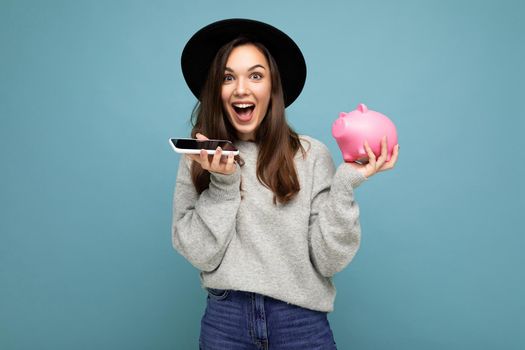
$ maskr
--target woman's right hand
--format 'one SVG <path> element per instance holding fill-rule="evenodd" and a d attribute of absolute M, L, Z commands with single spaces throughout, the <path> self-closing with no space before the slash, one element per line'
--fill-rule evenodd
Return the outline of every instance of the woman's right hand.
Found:
<path fill-rule="evenodd" d="M 214 155 L 208 155 L 205 149 L 201 150 L 200 155 L 185 155 L 190 159 L 199 163 L 203 169 L 207 170 L 211 172 L 229 175 L 229 174 L 233 174 L 236 170 L 236 164 L 234 160 L 234 155 L 230 153 L 227 157 L 222 155 L 222 149 L 218 146 Z M 202 140 L 208 140 L 207 137 L 199 133 L 196 134 L 197 139 Z"/>
<path fill-rule="evenodd" d="M 388 153 L 387 149 L 388 143 L 387 138 L 388 137 L 384 136 L 381 141 L 381 153 L 377 161 L 375 155 L 367 141 L 364 142 L 364 147 L 368 154 L 368 162 L 364 164 L 354 162 L 348 163 L 353 167 L 362 173 L 367 179 L 378 172 L 384 171 L 392 169 L 395 165 L 397 161 L 399 154 L 399 143 L 394 147 L 392 156 L 390 160 L 386 161 Z"/>

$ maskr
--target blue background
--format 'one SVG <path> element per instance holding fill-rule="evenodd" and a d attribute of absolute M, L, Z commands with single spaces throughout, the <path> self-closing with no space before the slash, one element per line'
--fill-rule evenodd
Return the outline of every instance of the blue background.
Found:
<path fill-rule="evenodd" d="M 518 1 L 257 1 L 0 1 L 0 216 L 0 349 L 195 349 L 206 296 L 199 283 L 198 271 L 172 249 L 170 234 L 172 199 L 179 157 L 167 144 L 168 137 L 189 135 L 189 114 L 196 101 L 182 79 L 179 56 L 187 39 L 197 30 L 212 21 L 232 17 L 247 17 L 268 22 L 287 32 L 303 50 L 308 66 L 308 78 L 302 95 L 287 111 L 288 120 L 298 132 L 318 138 L 329 146 L 337 164 L 343 160 L 331 135 L 331 125 L 341 111 L 352 111 L 360 102 L 389 116 L 399 128 L 400 158 L 395 170 L 378 174 L 357 190 L 363 234 L 362 248 L 350 266 L 335 277 L 338 293 L 334 312 L 329 315 L 339 349 L 525 349 L 525 288 L 523 152 L 525 79 L 525 6 Z"/>

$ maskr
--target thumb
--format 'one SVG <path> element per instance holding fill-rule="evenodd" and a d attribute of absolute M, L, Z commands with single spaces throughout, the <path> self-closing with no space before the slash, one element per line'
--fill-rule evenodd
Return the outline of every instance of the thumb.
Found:
<path fill-rule="evenodd" d="M 196 134 L 197 139 L 202 140 L 207 140 L 209 139 L 205 136 L 199 133 Z"/>

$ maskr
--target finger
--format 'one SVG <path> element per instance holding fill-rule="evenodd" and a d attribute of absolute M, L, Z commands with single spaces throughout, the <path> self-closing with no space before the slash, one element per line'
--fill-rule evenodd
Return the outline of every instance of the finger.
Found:
<path fill-rule="evenodd" d="M 389 162 L 388 163 L 392 169 L 397 161 L 399 153 L 399 144 L 398 144 L 394 147 L 392 156 Z"/>
<path fill-rule="evenodd" d="M 394 168 L 395 165 L 397 161 L 399 152 L 399 145 L 396 145 L 393 150 L 393 153 L 391 159 L 387 162 L 384 165 L 381 169 L 380 171 L 388 170 Z"/>
<path fill-rule="evenodd" d="M 378 159 L 376 166 L 379 168 L 381 168 L 386 161 L 388 153 L 388 149 L 387 144 L 388 146 L 387 136 L 384 136 L 381 141 L 381 153 Z"/>
<path fill-rule="evenodd" d="M 234 156 L 233 153 L 230 153 L 228 156 L 226 166 L 226 170 L 229 172 L 233 172 L 233 171 L 235 168 L 234 160 Z"/>
<path fill-rule="evenodd" d="M 216 150 L 211 163 L 211 167 L 212 169 L 216 169 L 220 166 L 220 162 L 222 153 L 222 150 L 220 146 L 219 145 Z"/>
<path fill-rule="evenodd" d="M 208 155 L 206 151 L 207 150 L 201 149 L 200 154 L 200 158 L 199 162 L 200 162 L 202 168 L 207 170 L 210 168 L 210 164 L 208 159 Z"/>
<path fill-rule="evenodd" d="M 374 153 L 366 140 L 365 141 L 365 149 L 368 155 L 369 159 L 369 164 L 375 167 L 376 159 L 376 157 Z"/>
<path fill-rule="evenodd" d="M 373 175 L 377 170 L 376 169 L 376 157 L 367 141 L 365 141 L 365 148 L 369 157 L 368 162 L 363 169 L 365 177 L 369 177 Z"/>
<path fill-rule="evenodd" d="M 197 139 L 202 140 L 208 140 L 208 138 L 200 133 L 197 133 L 196 136 Z"/>
<path fill-rule="evenodd" d="M 226 165 L 228 161 L 229 157 L 229 156 L 231 153 L 227 151 L 224 151 L 221 147 L 221 154 L 220 163 L 224 165 Z"/>

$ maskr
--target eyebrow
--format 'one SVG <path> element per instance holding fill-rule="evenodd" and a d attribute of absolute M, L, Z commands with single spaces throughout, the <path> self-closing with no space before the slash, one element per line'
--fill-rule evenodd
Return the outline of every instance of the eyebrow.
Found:
<path fill-rule="evenodd" d="M 253 66 L 248 69 L 248 71 L 249 71 L 253 70 L 257 68 L 261 68 L 266 70 L 267 69 L 263 66 L 259 64 L 257 64 Z M 234 72 L 234 70 L 228 67 L 225 67 L 225 70 L 230 72 Z"/>

